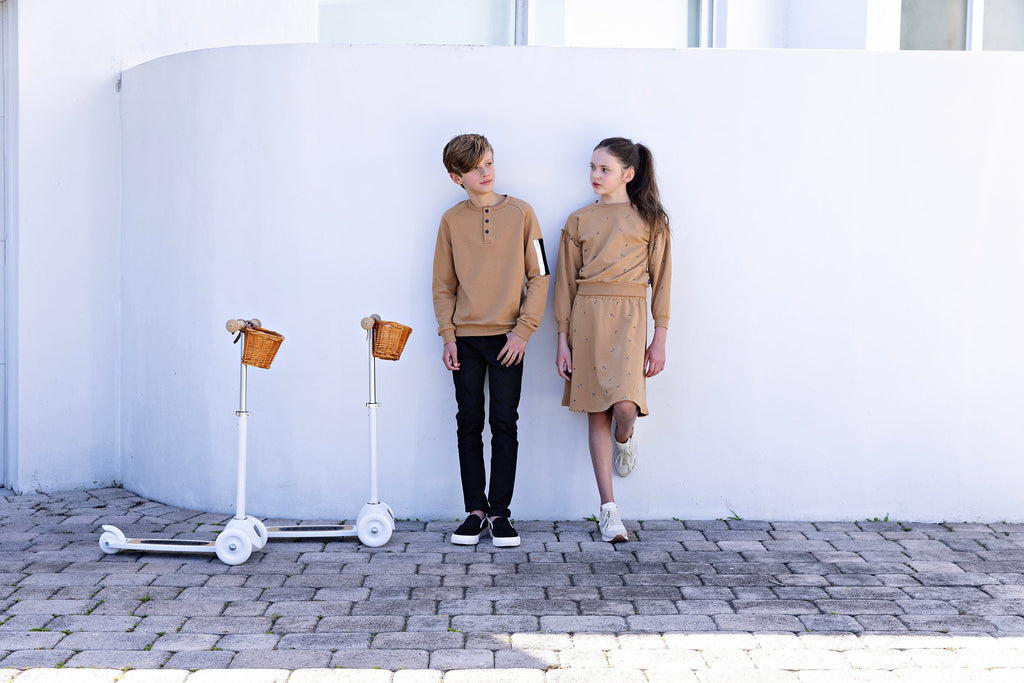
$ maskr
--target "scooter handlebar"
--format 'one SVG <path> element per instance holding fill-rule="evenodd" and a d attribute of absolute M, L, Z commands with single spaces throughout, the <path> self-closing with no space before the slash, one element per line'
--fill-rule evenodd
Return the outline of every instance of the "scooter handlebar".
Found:
<path fill-rule="evenodd" d="M 366 317 L 362 318 L 362 322 L 358 324 L 362 329 L 367 330 L 374 330 L 374 324 L 382 317 L 376 313 L 372 313 Z"/>
<path fill-rule="evenodd" d="M 262 327 L 261 322 L 257 317 L 249 320 L 241 319 L 231 319 L 227 321 L 225 326 L 228 332 L 233 334 L 247 327 Z"/>

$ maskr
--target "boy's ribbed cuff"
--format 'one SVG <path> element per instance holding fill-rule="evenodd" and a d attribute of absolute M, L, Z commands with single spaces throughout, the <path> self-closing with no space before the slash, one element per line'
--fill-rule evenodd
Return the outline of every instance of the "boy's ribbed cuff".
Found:
<path fill-rule="evenodd" d="M 528 342 L 534 330 L 531 329 L 522 323 L 517 323 L 515 327 L 510 331 L 515 335 Z"/>

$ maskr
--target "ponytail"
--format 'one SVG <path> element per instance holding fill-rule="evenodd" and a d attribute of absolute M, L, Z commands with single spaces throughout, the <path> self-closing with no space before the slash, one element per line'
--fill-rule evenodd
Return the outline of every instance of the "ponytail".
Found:
<path fill-rule="evenodd" d="M 634 144 L 631 140 L 619 137 L 602 140 L 594 149 L 605 149 L 620 161 L 625 168 L 633 168 L 635 177 L 626 185 L 628 198 L 639 214 L 652 229 L 651 240 L 652 246 L 656 236 L 662 231 L 669 231 L 669 217 L 660 200 L 660 195 L 655 177 L 653 156 L 649 148 L 640 143 Z"/>

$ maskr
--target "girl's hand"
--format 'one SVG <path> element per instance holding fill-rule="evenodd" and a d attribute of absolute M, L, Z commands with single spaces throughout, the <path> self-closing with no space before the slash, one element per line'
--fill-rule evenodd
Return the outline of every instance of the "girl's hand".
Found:
<path fill-rule="evenodd" d="M 556 356 L 556 369 L 560 377 L 567 381 L 571 381 L 572 367 L 572 354 L 569 348 L 566 333 L 559 333 L 558 348 Z"/>
<path fill-rule="evenodd" d="M 442 355 L 442 360 L 446 370 L 455 371 L 459 370 L 458 354 L 457 349 L 457 345 L 455 341 L 444 344 Z"/>
<path fill-rule="evenodd" d="M 660 373 L 665 368 L 666 358 L 665 344 L 667 332 L 666 328 L 656 326 L 653 340 L 646 350 L 644 360 L 644 371 L 645 377 L 652 377 Z"/>

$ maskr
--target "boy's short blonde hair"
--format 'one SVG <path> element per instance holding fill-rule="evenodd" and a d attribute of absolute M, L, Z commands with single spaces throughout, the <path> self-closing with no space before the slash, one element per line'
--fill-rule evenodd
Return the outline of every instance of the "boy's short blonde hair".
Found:
<path fill-rule="evenodd" d="M 486 154 L 493 154 L 493 149 L 488 141 L 483 135 L 475 134 L 462 134 L 454 137 L 445 145 L 443 152 L 443 163 L 448 172 L 461 176 L 476 167 Z"/>

